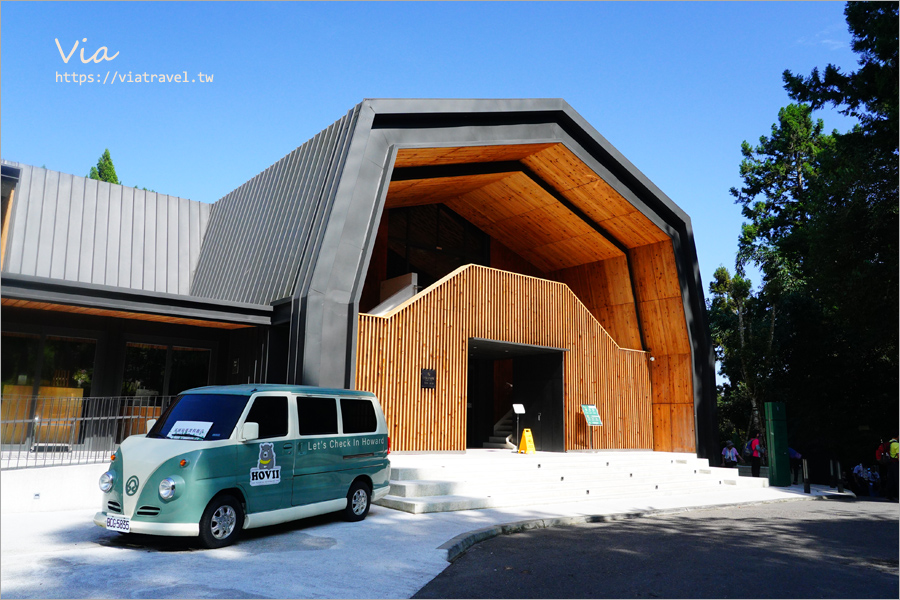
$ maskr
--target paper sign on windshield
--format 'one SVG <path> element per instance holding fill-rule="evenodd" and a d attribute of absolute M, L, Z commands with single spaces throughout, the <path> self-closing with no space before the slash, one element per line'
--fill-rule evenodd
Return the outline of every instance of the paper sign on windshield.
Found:
<path fill-rule="evenodd" d="M 170 430 L 166 437 L 170 439 L 189 439 L 200 440 L 204 439 L 212 426 L 214 422 L 184 421 L 177 421 Z"/>

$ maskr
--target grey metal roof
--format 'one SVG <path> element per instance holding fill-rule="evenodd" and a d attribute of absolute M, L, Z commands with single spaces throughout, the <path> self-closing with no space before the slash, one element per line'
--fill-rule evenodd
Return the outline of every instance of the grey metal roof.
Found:
<path fill-rule="evenodd" d="M 191 291 L 192 295 L 241 302 L 264 304 L 293 295 L 297 286 L 307 286 L 333 203 L 337 183 L 340 179 L 359 111 L 358 105 L 338 121 L 252 179 L 227 195 L 215 204 Z"/>
<path fill-rule="evenodd" d="M 197 264 L 211 207 L 207 204 L 4 160 L 4 173 L 14 168 L 19 172 L 13 205 L 3 274 L 14 274 L 172 294 L 189 294 L 192 275 Z"/>

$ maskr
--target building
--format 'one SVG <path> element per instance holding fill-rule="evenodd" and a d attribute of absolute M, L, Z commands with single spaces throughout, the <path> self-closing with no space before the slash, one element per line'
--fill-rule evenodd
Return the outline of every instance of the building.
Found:
<path fill-rule="evenodd" d="M 77 388 L 79 397 L 162 397 L 201 383 L 281 382 L 368 389 L 382 397 L 395 450 L 462 451 L 483 442 L 514 402 L 525 404 L 522 426 L 532 428 L 539 449 L 642 448 L 716 456 L 714 363 L 690 219 L 563 100 L 364 100 L 331 126 L 212 205 L 4 161 L 2 267 L 3 395 L 64 396 Z M 588 430 L 580 405 L 595 404 L 604 424 Z"/>

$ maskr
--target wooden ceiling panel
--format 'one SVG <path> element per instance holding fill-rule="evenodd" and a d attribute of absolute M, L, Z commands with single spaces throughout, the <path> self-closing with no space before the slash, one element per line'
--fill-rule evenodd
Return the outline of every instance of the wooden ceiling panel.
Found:
<path fill-rule="evenodd" d="M 607 219 L 636 212 L 635 208 L 602 179 L 565 191 L 564 196 L 586 214 L 599 223 Z"/>
<path fill-rule="evenodd" d="M 558 262 L 548 258 L 545 255 L 538 253 L 533 249 L 526 249 L 520 250 L 516 250 L 517 254 L 542 271 L 548 272 L 568 267 L 560 267 Z"/>
<path fill-rule="evenodd" d="M 564 230 L 566 237 L 573 237 L 586 236 L 592 234 L 596 234 L 597 230 L 588 223 L 581 219 L 576 217 L 569 208 L 559 203 L 555 203 L 527 213 L 529 215 L 534 215 L 539 218 L 551 221 L 555 223 Z"/>
<path fill-rule="evenodd" d="M 518 160 L 572 204 L 567 205 L 523 172 L 491 173 L 391 182 L 386 206 L 390 208 L 435 203 L 443 203 L 521 256 L 533 256 L 532 262 L 540 269 L 556 270 L 624 255 L 592 225 L 591 221 L 626 248 L 636 248 L 669 240 L 668 236 L 562 144 L 523 145 L 414 149 L 399 150 L 396 166 L 401 167 Z M 580 217 L 567 207 L 573 206 L 584 214 Z"/>
<path fill-rule="evenodd" d="M 564 239 L 544 247 L 552 252 L 570 257 L 570 266 L 586 264 L 622 256 L 622 252 L 599 234 L 593 233 L 587 235 Z"/>
<path fill-rule="evenodd" d="M 520 144 L 516 145 L 500 145 L 434 148 L 406 148 L 398 150 L 395 167 L 425 166 L 482 162 L 517 161 L 548 148 L 557 144 Z"/>
<path fill-rule="evenodd" d="M 564 191 L 585 185 L 600 180 L 599 176 L 588 167 L 562 144 L 555 144 L 528 157 L 522 158 L 521 162 L 527 166 L 544 180 L 550 184 L 559 191 Z"/>
<path fill-rule="evenodd" d="M 472 210 L 476 211 L 490 222 L 495 222 L 513 217 L 517 214 L 514 210 L 515 206 L 502 201 L 493 195 L 489 190 L 479 189 L 447 202 L 446 204 L 453 210 L 465 216 L 465 212 Z"/>
<path fill-rule="evenodd" d="M 468 193 L 491 183 L 499 181 L 510 175 L 507 173 L 490 173 L 464 176 L 410 180 L 390 181 L 389 190 L 385 208 L 395 208 L 401 206 L 411 206 L 445 202 L 450 199 Z"/>
<path fill-rule="evenodd" d="M 521 214 L 513 219 L 523 223 L 524 228 L 529 232 L 531 245 L 536 246 L 541 246 L 554 243 L 564 239 L 574 237 L 573 231 L 578 227 L 567 227 L 564 219 L 554 218 L 553 212 L 547 206 Z"/>
<path fill-rule="evenodd" d="M 555 198 L 535 183 L 523 173 L 513 173 L 508 177 L 487 187 L 486 191 L 494 196 L 495 200 L 500 200 L 509 206 L 511 211 L 517 215 L 558 202 Z"/>
<path fill-rule="evenodd" d="M 602 221 L 600 225 L 628 247 L 633 248 L 641 246 L 671 240 L 668 236 L 648 219 L 637 211 L 626 215 Z"/>

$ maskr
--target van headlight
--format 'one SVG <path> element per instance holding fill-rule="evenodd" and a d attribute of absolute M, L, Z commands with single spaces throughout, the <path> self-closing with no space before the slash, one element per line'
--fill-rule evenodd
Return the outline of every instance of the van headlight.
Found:
<path fill-rule="evenodd" d="M 159 493 L 160 497 L 164 500 L 169 500 L 173 498 L 175 494 L 176 483 L 173 479 L 169 478 L 165 478 L 160 482 L 159 487 Z"/>
<path fill-rule="evenodd" d="M 114 483 L 115 478 L 114 473 L 107 471 L 100 476 L 99 482 L 99 486 L 101 490 L 105 493 L 109 492 L 112 488 Z"/>

